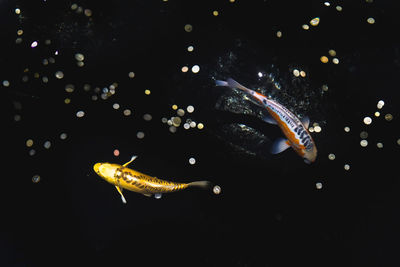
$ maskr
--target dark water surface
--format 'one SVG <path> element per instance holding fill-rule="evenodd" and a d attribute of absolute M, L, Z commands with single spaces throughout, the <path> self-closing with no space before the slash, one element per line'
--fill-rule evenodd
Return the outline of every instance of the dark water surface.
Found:
<path fill-rule="evenodd" d="M 89 265 L 122 266 L 277 266 L 398 266 L 400 210 L 398 206 L 400 187 L 397 169 L 400 148 L 398 79 L 400 68 L 400 54 L 396 31 L 398 25 L 395 1 L 180 1 L 0 1 L 1 57 L 0 83 L 4 110 L 3 150 L 2 223 L 0 234 L 0 266 Z M 230 78 L 279 102 L 300 117 L 309 116 L 318 152 L 317 161 L 309 166 L 291 149 L 275 156 L 268 152 L 273 140 L 283 135 L 279 128 L 261 121 L 266 112 L 238 90 L 214 86 L 215 80 Z M 165 195 L 160 199 L 149 198 L 133 192 L 123 191 L 128 203 L 124 205 L 114 187 L 99 178 L 92 169 L 95 162 L 126 163 L 134 155 L 138 155 L 131 168 L 159 178 L 182 182 L 208 180 L 222 188 L 221 195 L 195 188 Z M 319 18 L 319 25 L 310 25 L 313 18 Z"/>

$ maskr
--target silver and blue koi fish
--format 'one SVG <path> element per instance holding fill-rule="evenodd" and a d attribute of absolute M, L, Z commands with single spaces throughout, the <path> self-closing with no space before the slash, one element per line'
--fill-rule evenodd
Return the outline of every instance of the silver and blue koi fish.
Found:
<path fill-rule="evenodd" d="M 309 164 L 315 161 L 317 156 L 317 149 L 315 143 L 308 130 L 309 122 L 309 118 L 305 117 L 301 120 L 285 107 L 276 101 L 269 99 L 265 96 L 255 91 L 245 87 L 234 80 L 229 78 L 225 81 L 217 80 L 216 85 L 239 89 L 249 94 L 262 106 L 268 111 L 269 115 L 265 116 L 263 120 L 269 123 L 278 125 L 286 137 L 287 139 L 283 138 L 279 138 L 271 145 L 271 153 L 276 154 L 284 151 L 288 148 L 291 147 L 303 158 L 305 162 Z"/>

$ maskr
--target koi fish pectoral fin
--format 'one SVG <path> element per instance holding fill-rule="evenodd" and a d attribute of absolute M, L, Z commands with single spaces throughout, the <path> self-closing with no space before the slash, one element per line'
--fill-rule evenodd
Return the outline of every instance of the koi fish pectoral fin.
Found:
<path fill-rule="evenodd" d="M 307 130 L 309 127 L 310 120 L 309 117 L 306 116 L 302 118 L 301 121 L 303 125 L 304 125 Z"/>
<path fill-rule="evenodd" d="M 272 154 L 276 154 L 280 153 L 284 151 L 291 146 L 288 140 L 284 138 L 278 138 L 272 145 L 270 151 Z"/>
<path fill-rule="evenodd" d="M 263 120 L 268 123 L 273 124 L 277 125 L 275 124 L 277 124 L 276 119 L 275 121 L 271 115 L 267 115 L 263 117 Z"/>
<path fill-rule="evenodd" d="M 120 186 L 115 186 L 117 190 L 121 196 L 121 199 L 124 204 L 128 203 L 127 202 L 125 198 L 122 193 L 122 188 L 118 187 Z"/>
<path fill-rule="evenodd" d="M 137 157 L 135 154 L 134 156 L 132 156 L 131 160 L 121 166 L 125 167 L 128 166 L 131 162 L 135 160 Z"/>
<path fill-rule="evenodd" d="M 144 196 L 151 197 L 153 195 L 150 193 L 143 193 Z"/>

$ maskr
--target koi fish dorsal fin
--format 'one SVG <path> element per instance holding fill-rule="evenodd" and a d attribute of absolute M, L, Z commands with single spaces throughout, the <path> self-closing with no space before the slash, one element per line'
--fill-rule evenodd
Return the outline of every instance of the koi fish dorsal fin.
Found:
<path fill-rule="evenodd" d="M 273 124 L 275 124 L 276 126 L 277 123 L 275 119 L 272 119 L 274 118 L 270 115 L 267 115 L 263 117 L 263 120 L 268 123 Z"/>
<path fill-rule="evenodd" d="M 301 121 L 303 125 L 304 125 L 307 130 L 309 127 L 310 120 L 309 117 L 306 116 L 302 118 Z"/>
<path fill-rule="evenodd" d="M 131 160 L 121 166 L 125 167 L 128 166 L 131 162 L 135 160 L 137 157 L 135 154 L 134 156 L 132 156 Z"/>
<path fill-rule="evenodd" d="M 284 138 L 279 138 L 272 144 L 270 152 L 273 154 L 277 154 L 282 152 L 286 150 L 286 149 L 290 147 L 290 144 L 288 140 Z"/>

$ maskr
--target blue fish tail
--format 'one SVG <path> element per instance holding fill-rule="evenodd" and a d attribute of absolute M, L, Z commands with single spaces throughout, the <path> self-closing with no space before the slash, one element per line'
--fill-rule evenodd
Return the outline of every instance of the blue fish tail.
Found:
<path fill-rule="evenodd" d="M 228 78 L 227 81 L 216 80 L 216 86 L 222 86 L 229 87 L 233 89 L 240 89 L 248 92 L 252 91 L 251 89 L 247 88 L 231 78 Z"/>
<path fill-rule="evenodd" d="M 216 86 L 220 86 L 229 87 L 229 86 L 228 82 L 220 80 L 216 80 L 215 82 Z"/>

